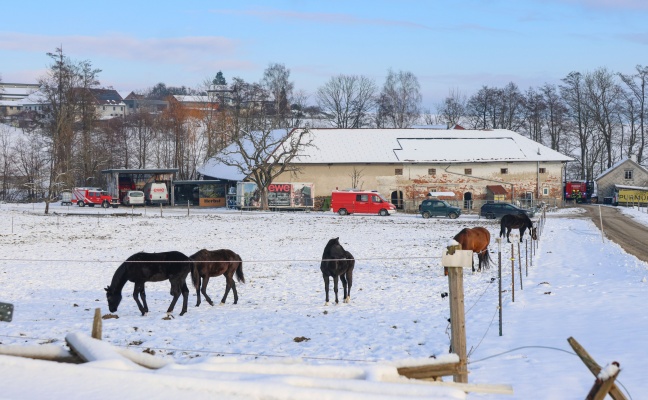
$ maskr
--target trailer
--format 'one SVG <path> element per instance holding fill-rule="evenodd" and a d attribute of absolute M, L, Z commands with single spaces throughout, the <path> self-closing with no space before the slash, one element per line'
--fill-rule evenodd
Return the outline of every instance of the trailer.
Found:
<path fill-rule="evenodd" d="M 303 183 L 291 182 L 289 183 L 273 183 L 268 186 L 268 205 L 270 209 L 277 210 L 312 210 L 314 203 L 314 183 Z M 230 208 L 234 207 L 238 209 L 255 209 L 260 208 L 260 193 L 256 184 L 251 182 L 237 182 L 235 199 L 231 198 L 232 194 L 228 195 L 228 205 Z"/>

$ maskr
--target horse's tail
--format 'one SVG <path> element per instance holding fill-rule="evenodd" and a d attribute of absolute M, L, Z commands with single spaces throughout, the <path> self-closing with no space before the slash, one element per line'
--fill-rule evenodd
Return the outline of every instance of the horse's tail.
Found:
<path fill-rule="evenodd" d="M 236 255 L 237 263 L 238 261 L 238 266 L 236 270 L 236 275 L 238 282 L 246 283 L 245 282 L 245 280 L 243 272 L 243 266 L 242 259 L 239 257 L 241 256 Z"/>
<path fill-rule="evenodd" d="M 194 260 L 190 258 L 192 260 L 191 275 L 193 285 L 196 290 L 196 291 L 200 290 L 200 278 L 198 270 L 198 265 Z"/>
<path fill-rule="evenodd" d="M 484 262 L 483 268 L 490 268 L 493 264 L 491 259 L 490 254 L 487 247 L 485 250 L 485 253 L 483 259 L 483 264 Z"/>

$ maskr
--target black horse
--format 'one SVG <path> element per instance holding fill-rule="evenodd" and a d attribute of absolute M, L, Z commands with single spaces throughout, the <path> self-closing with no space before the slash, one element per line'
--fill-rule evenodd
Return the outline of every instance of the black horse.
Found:
<path fill-rule="evenodd" d="M 213 306 L 213 302 L 206 292 L 206 290 L 210 277 L 216 277 L 224 274 L 226 281 L 226 289 L 220 304 L 224 304 L 231 288 L 233 292 L 234 298 L 234 304 L 237 304 L 238 296 L 235 282 L 233 277 L 236 272 L 237 281 L 245 283 L 243 272 L 241 257 L 236 253 L 227 249 L 222 249 L 211 251 L 203 249 L 193 254 L 190 258 L 195 262 L 191 272 L 193 284 L 196 290 L 197 298 L 196 308 L 201 304 L 201 291 L 208 303 Z"/>
<path fill-rule="evenodd" d="M 350 293 L 352 285 L 352 278 L 355 261 L 351 253 L 345 250 L 339 242 L 339 238 L 335 238 L 328 241 L 323 253 L 320 269 L 321 269 L 325 285 L 326 299 L 325 305 L 329 304 L 329 277 L 333 277 L 335 297 L 335 304 L 339 303 L 338 298 L 338 277 L 342 282 L 344 294 L 343 300 L 346 304 L 350 302 Z"/>
<path fill-rule="evenodd" d="M 145 282 L 156 282 L 169 280 L 171 284 L 171 294 L 173 299 L 166 313 L 172 312 L 181 293 L 183 297 L 183 306 L 180 315 L 184 315 L 187 311 L 188 296 L 189 292 L 186 282 L 187 276 L 190 272 L 193 264 L 189 257 L 178 251 L 171 252 L 151 253 L 140 252 L 133 255 L 120 265 L 113 276 L 111 284 L 105 288 L 110 312 L 116 312 L 122 299 L 121 292 L 127 281 L 134 282 L 133 296 L 143 316 L 149 311 L 146 301 Z"/>
<path fill-rule="evenodd" d="M 510 241 L 509 236 L 512 229 L 519 229 L 520 233 L 520 242 L 522 242 L 524 233 L 528 227 L 531 236 L 533 240 L 537 240 L 536 228 L 534 227 L 532 222 L 528 215 L 520 213 L 522 214 L 508 214 L 503 216 L 501 220 L 501 224 L 500 237 L 506 236 L 508 244 Z"/>

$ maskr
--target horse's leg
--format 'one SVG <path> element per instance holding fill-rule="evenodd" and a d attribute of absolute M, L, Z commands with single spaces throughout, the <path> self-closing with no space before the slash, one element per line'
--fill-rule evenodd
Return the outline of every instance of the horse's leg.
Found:
<path fill-rule="evenodd" d="M 512 228 L 508 227 L 506 228 L 507 230 L 506 236 L 507 238 L 507 242 L 510 243 L 510 239 L 509 236 Z"/>
<path fill-rule="evenodd" d="M 343 289 L 343 302 L 346 303 L 347 303 L 347 285 L 346 272 L 340 275 L 340 279 L 342 283 Z"/>
<path fill-rule="evenodd" d="M 146 305 L 144 289 L 144 284 L 142 283 L 135 283 L 133 293 L 133 297 L 143 317 L 148 311 Z M 144 306 L 140 301 L 140 295 L 144 303 Z"/>
<path fill-rule="evenodd" d="M 483 255 L 482 253 L 478 253 L 478 270 L 480 273 L 482 269 L 483 259 Z"/>
<path fill-rule="evenodd" d="M 212 306 L 214 305 L 214 304 L 210 297 L 208 296 L 206 291 L 208 283 L 210 278 L 209 275 L 205 275 L 207 276 L 204 276 L 202 282 L 201 291 L 204 296 L 206 301 Z"/>
<path fill-rule="evenodd" d="M 175 282 L 170 279 L 171 287 L 170 293 L 173 297 L 172 301 L 167 311 L 167 314 L 170 314 L 173 310 L 181 293 L 180 286 L 181 288 L 181 283 L 179 282 Z"/>
<path fill-rule="evenodd" d="M 195 285 L 197 299 L 196 306 L 197 308 L 201 303 L 201 296 L 200 292 L 201 282 L 201 277 L 199 274 L 197 280 L 198 281 L 196 287 Z"/>
<path fill-rule="evenodd" d="M 334 284 L 335 302 L 337 304 L 339 303 L 338 298 L 338 280 L 339 276 L 336 274 L 334 274 L 333 277 Z"/>
<path fill-rule="evenodd" d="M 227 296 L 228 296 L 229 292 L 232 287 L 234 282 L 233 276 L 233 270 L 231 275 L 228 271 L 228 273 L 224 274 L 224 276 L 226 280 L 226 286 L 224 295 L 221 301 L 221 304 L 225 304 Z"/>
<path fill-rule="evenodd" d="M 347 296 L 345 299 L 346 304 L 347 303 L 350 303 L 350 295 L 352 284 L 353 277 L 352 279 L 353 272 L 352 270 L 348 270 L 346 273 L 346 278 L 348 283 L 348 287 Z"/>
<path fill-rule="evenodd" d="M 189 290 L 185 280 L 183 280 L 181 289 L 183 298 L 183 304 L 180 316 L 184 315 L 187 311 L 189 292 Z"/>
<path fill-rule="evenodd" d="M 527 228 L 523 226 L 523 227 L 520 228 L 520 242 L 523 242 L 523 236 L 526 229 Z"/>
<path fill-rule="evenodd" d="M 325 305 L 326 307 L 329 303 L 329 277 L 327 274 L 323 273 L 324 284 L 325 288 Z"/>

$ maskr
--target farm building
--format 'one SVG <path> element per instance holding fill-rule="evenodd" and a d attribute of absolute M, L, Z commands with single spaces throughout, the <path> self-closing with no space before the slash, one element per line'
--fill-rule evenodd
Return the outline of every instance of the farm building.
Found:
<path fill-rule="evenodd" d="M 615 195 L 618 191 L 617 186 L 648 187 L 648 171 L 636 162 L 636 156 L 632 156 L 621 160 L 595 178 L 598 190 L 598 196 L 599 200 L 610 204 Z"/>
<path fill-rule="evenodd" d="M 325 195 L 333 190 L 351 188 L 376 190 L 392 201 L 400 209 L 415 210 L 429 192 L 453 192 L 464 208 L 470 208 L 488 200 L 504 200 L 530 204 L 535 201 L 556 202 L 562 200 L 562 178 L 565 164 L 573 159 L 509 130 L 370 129 L 309 129 L 310 145 L 302 149 L 292 164 L 301 168 L 299 173 L 286 173 L 275 179 L 281 182 L 313 182 L 319 195 Z M 199 173 L 210 179 L 233 178 L 236 173 L 212 160 L 199 168 Z M 246 177 L 236 176 L 242 180 Z"/>

